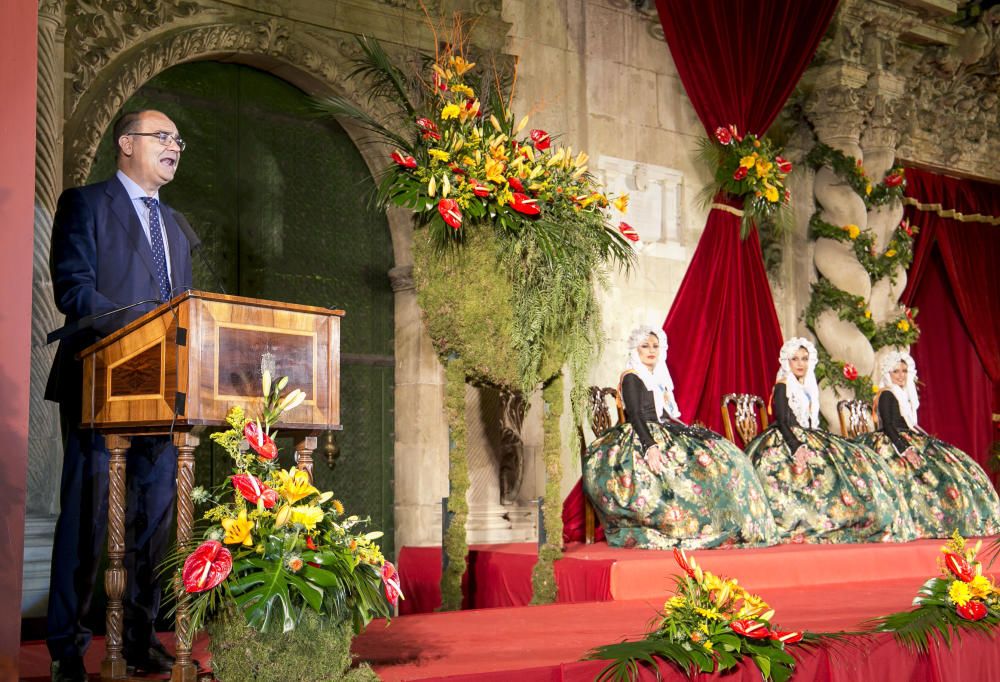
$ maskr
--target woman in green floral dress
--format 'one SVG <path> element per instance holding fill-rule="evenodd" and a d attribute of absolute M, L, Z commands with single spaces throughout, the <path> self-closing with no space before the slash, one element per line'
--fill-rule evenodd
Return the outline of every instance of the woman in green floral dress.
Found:
<path fill-rule="evenodd" d="M 729 441 L 708 429 L 683 425 L 673 394 L 673 384 L 666 366 L 666 338 L 662 330 L 644 326 L 631 333 L 629 361 L 618 386 L 627 421 L 605 433 L 590 445 L 584 463 L 584 489 L 597 510 L 610 546 L 653 548 L 704 548 L 726 545 L 753 546 L 771 545 L 777 541 L 777 531 L 760 485 L 746 456 Z"/>
<path fill-rule="evenodd" d="M 902 484 L 918 534 L 924 537 L 949 537 L 956 530 L 965 537 L 1000 534 L 1000 498 L 984 470 L 963 451 L 925 433 L 917 424 L 918 396 L 916 386 L 916 368 L 912 357 L 908 353 L 892 352 L 883 359 L 879 383 L 881 390 L 875 398 L 875 410 L 879 430 L 862 436 L 859 441 L 879 453 Z"/>
<path fill-rule="evenodd" d="M 819 429 L 819 390 L 814 371 L 818 356 L 813 344 L 804 338 L 792 338 L 783 345 L 780 354 L 780 364 L 770 406 L 776 422 L 747 446 L 747 453 L 762 483 L 781 535 L 785 541 L 826 543 L 849 542 L 905 541 L 916 537 L 905 499 L 899 494 L 899 484 L 879 456 L 867 448 Z"/>

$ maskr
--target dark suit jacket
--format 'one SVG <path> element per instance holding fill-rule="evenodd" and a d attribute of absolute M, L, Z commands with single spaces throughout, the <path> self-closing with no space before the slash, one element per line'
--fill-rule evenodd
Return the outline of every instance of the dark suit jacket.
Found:
<path fill-rule="evenodd" d="M 53 226 L 50 255 L 50 268 L 56 304 L 69 324 L 91 315 L 98 315 L 143 300 L 160 298 L 151 247 L 127 192 L 116 176 L 106 181 L 64 191 L 59 199 Z M 75 357 L 79 351 L 156 307 L 157 303 L 148 303 L 123 312 L 96 319 L 92 327 L 60 342 L 46 388 L 45 398 L 60 403 L 78 403 L 82 387 L 82 367 Z M 170 208 L 162 202 L 160 211 L 168 241 L 172 289 L 174 296 L 193 285 L 189 242 L 179 227 Z"/>

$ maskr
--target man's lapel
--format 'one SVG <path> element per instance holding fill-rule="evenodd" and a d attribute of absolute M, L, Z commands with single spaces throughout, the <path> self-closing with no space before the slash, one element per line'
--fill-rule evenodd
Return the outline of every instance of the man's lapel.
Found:
<path fill-rule="evenodd" d="M 156 282 L 156 271 L 151 247 L 127 192 L 118 177 L 113 177 L 107 184 L 107 193 L 110 199 L 111 213 L 126 232 L 132 246 Z"/>

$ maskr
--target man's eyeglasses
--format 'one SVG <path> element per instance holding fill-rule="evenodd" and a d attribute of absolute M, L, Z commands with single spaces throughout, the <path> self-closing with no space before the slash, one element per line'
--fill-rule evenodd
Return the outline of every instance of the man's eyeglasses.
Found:
<path fill-rule="evenodd" d="M 175 142 L 181 151 L 185 151 L 186 145 L 183 139 L 176 134 L 169 133 L 164 131 L 159 131 L 157 132 L 136 132 L 126 133 L 126 135 L 137 136 L 148 136 L 157 138 L 160 143 L 165 147 L 169 146 L 171 139 Z"/>

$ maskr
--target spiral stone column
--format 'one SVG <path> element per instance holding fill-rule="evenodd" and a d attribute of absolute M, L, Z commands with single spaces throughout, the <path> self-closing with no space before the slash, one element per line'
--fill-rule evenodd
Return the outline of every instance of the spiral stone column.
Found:
<path fill-rule="evenodd" d="M 868 85 L 873 106 L 869 119 L 869 124 L 861 138 L 866 170 L 872 178 L 882 178 L 894 165 L 897 145 L 899 141 L 897 122 L 903 115 L 901 101 L 905 83 L 903 79 L 882 73 L 872 77 Z M 873 284 L 869 304 L 873 321 L 880 326 L 894 319 L 898 319 L 903 313 L 899 301 L 907 281 L 906 269 L 900 263 L 892 275 L 883 277 Z M 875 239 L 875 249 L 882 254 L 903 217 L 903 204 L 896 201 L 871 208 L 867 214 L 868 226 Z M 876 350 L 872 378 L 876 383 L 882 356 L 896 349 L 892 345 Z"/>
<path fill-rule="evenodd" d="M 807 105 L 806 109 L 819 141 L 850 156 L 863 159 L 861 135 L 866 116 L 862 89 L 870 74 L 864 68 L 850 64 L 839 64 L 823 71 L 817 76 L 816 95 Z M 819 237 L 815 245 L 814 263 L 819 275 L 832 283 L 837 288 L 868 301 L 872 292 L 872 280 L 856 256 L 850 243 Z M 840 319 L 835 310 L 826 310 L 819 315 L 814 328 L 817 339 L 835 361 L 851 363 L 863 374 L 870 374 L 874 369 L 874 351 L 868 339 L 852 322 Z M 817 170 L 814 185 L 814 195 L 822 220 L 836 226 L 856 225 L 862 231 L 868 226 L 868 212 L 863 199 L 829 167 L 822 167 Z M 836 405 L 839 400 L 854 397 L 827 385 L 821 389 L 821 412 L 830 424 L 837 423 Z"/>

